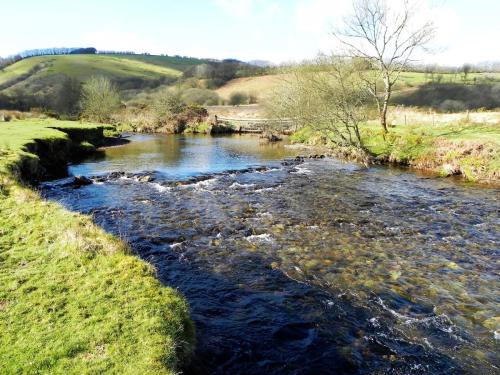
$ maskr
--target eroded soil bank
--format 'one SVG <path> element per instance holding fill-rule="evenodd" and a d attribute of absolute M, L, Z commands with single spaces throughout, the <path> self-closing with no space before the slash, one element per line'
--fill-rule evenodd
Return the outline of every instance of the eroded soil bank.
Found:
<path fill-rule="evenodd" d="M 53 373 L 114 372 L 119 373 L 174 374 L 190 359 L 194 346 L 194 332 L 186 300 L 177 292 L 160 284 L 151 266 L 130 254 L 130 248 L 124 243 L 96 226 L 88 217 L 70 212 L 59 205 L 42 199 L 38 194 L 25 186 L 26 182 L 36 183 L 39 179 L 65 173 L 68 160 L 94 148 L 102 141 L 103 129 L 98 125 L 57 122 L 19 122 L 0 125 L 0 215 L 0 366 L 3 373 Z"/>

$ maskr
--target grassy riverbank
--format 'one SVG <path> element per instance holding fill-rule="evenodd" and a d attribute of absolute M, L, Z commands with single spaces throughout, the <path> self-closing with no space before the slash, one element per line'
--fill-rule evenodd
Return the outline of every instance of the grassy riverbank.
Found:
<path fill-rule="evenodd" d="M 424 121 L 410 124 L 399 124 L 391 129 L 385 140 L 378 124 L 374 123 L 363 124 L 361 131 L 364 144 L 370 153 L 381 162 L 391 163 L 408 166 L 418 169 L 431 171 L 441 175 L 462 175 L 466 180 L 500 184 L 500 126 L 496 123 L 487 122 L 475 123 L 464 120 L 428 123 Z M 334 146 L 326 141 L 322 134 L 306 127 L 295 133 L 292 137 L 292 142 L 314 145 Z"/>
<path fill-rule="evenodd" d="M 125 244 L 94 225 L 88 217 L 67 211 L 60 205 L 41 199 L 37 193 L 20 183 L 20 179 L 39 178 L 53 165 L 63 162 L 74 153 L 90 148 L 103 129 L 98 125 L 73 123 L 50 120 L 0 123 L 0 333 L 0 373 L 112 373 L 174 374 L 193 349 L 194 333 L 186 301 L 173 289 L 161 286 L 150 266 L 130 254 Z"/>

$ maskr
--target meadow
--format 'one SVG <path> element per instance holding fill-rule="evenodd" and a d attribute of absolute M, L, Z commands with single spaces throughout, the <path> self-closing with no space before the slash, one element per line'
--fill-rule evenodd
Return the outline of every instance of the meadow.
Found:
<path fill-rule="evenodd" d="M 92 76 L 100 75 L 108 78 L 123 86 L 130 82 L 132 86 L 139 85 L 156 85 L 179 78 L 184 70 L 194 65 L 202 63 L 202 60 L 163 56 L 129 55 L 92 55 L 66 55 L 30 57 L 8 66 L 0 71 L 0 87 L 3 93 L 9 95 L 16 93 L 22 93 L 27 95 L 48 93 L 64 76 L 83 82 Z"/>
<path fill-rule="evenodd" d="M 96 226 L 89 217 L 70 212 L 58 204 L 44 200 L 25 183 L 35 176 L 43 175 L 44 169 L 56 163 L 66 164 L 73 153 L 93 146 L 89 141 L 96 142 L 96 135 L 104 133 L 102 125 L 51 120 L 14 121 L 0 124 L 0 329 L 0 369 L 2 373 L 114 373 L 175 374 L 190 356 L 194 346 L 194 331 L 185 299 L 171 288 L 162 286 L 156 278 L 154 269 L 133 255 L 127 245 Z"/>
<path fill-rule="evenodd" d="M 500 83 L 500 73 L 469 73 L 465 82 L 463 76 L 458 73 L 450 73 L 432 74 L 420 72 L 402 72 L 398 83 L 395 88 L 395 95 L 403 95 L 413 92 L 423 85 L 434 83 L 445 84 L 471 85 L 481 84 L 496 84 Z M 215 91 L 224 99 L 228 100 L 231 94 L 235 92 L 241 92 L 256 95 L 261 101 L 272 95 L 275 88 L 284 80 L 290 79 L 287 74 L 278 73 L 278 74 L 267 75 L 252 77 L 245 77 L 234 79 Z"/>
<path fill-rule="evenodd" d="M 440 114 L 414 109 L 394 108 L 391 113 L 391 127 L 389 133 L 384 137 L 379 124 L 376 120 L 366 122 L 360 126 L 363 143 L 370 154 L 375 158 L 375 162 L 390 163 L 412 167 L 419 170 L 428 171 L 445 176 L 454 175 L 460 175 L 467 180 L 493 184 L 497 184 L 500 179 L 500 112 L 476 112 L 449 114 Z M 331 134 L 316 130 L 311 127 L 305 127 L 292 135 L 292 142 L 313 145 L 328 145 L 335 136 Z"/>

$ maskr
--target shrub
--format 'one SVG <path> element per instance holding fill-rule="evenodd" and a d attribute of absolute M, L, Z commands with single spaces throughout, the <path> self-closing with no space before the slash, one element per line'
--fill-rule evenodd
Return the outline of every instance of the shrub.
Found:
<path fill-rule="evenodd" d="M 178 91 L 174 91 L 166 89 L 157 94 L 153 104 L 153 111 L 155 115 L 157 125 L 164 128 L 167 131 L 173 133 L 179 133 L 185 130 L 185 122 L 180 120 L 179 116 L 184 110 L 186 106 L 181 97 L 181 93 Z"/>
<path fill-rule="evenodd" d="M 98 122 L 108 122 L 111 118 L 114 112 L 118 110 L 120 106 L 120 99 L 118 91 L 109 79 L 105 77 L 99 76 L 97 77 L 92 77 L 83 85 L 81 104 L 83 117 Z"/>
<path fill-rule="evenodd" d="M 185 90 L 182 96 L 183 101 L 187 104 L 192 105 L 216 105 L 219 103 L 220 99 L 219 95 L 215 92 L 207 89 L 193 88 Z"/>
<path fill-rule="evenodd" d="M 53 99 L 53 109 L 60 115 L 66 115 L 70 118 L 73 116 L 78 115 L 79 109 L 79 103 L 82 92 L 81 85 L 79 81 L 73 78 L 66 76 L 63 80 L 62 84 L 59 88 L 55 93 Z"/>
<path fill-rule="evenodd" d="M 468 108 L 467 107 L 465 103 L 459 100 L 455 100 L 447 99 L 442 102 L 439 107 L 440 111 L 449 113 L 452 112 L 460 112 L 464 111 Z"/>
<path fill-rule="evenodd" d="M 249 94 L 249 104 L 257 104 L 258 102 L 258 95 L 255 93 L 253 92 Z"/>
<path fill-rule="evenodd" d="M 165 131 L 172 133 L 180 133 L 184 131 L 187 125 L 200 123 L 206 119 L 208 115 L 208 113 L 206 109 L 198 105 L 187 105 L 183 99 L 180 91 L 164 90 L 158 94 L 153 106 L 153 111 L 156 118 L 156 124 Z"/>
<path fill-rule="evenodd" d="M 249 100 L 249 98 L 247 94 L 242 92 L 233 92 L 230 96 L 229 100 L 229 104 L 235 106 L 237 105 L 248 104 Z"/>

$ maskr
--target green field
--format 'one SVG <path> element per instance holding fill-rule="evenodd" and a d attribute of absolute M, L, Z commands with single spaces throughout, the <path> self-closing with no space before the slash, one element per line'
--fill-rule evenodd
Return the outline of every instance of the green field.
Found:
<path fill-rule="evenodd" d="M 500 184 L 500 127 L 494 123 L 477 123 L 462 121 L 431 124 L 422 122 L 397 125 L 389 130 L 389 134 L 383 137 L 380 125 L 374 121 L 360 126 L 363 143 L 373 157 L 382 161 L 402 165 L 407 165 L 422 170 L 429 170 L 443 175 L 454 174 L 461 174 L 466 180 Z M 315 145 L 325 145 L 324 132 L 319 132 L 309 127 L 304 127 L 292 136 L 293 142 Z M 326 146 L 335 147 L 327 142 Z M 335 138 L 331 133 L 330 137 Z"/>
<path fill-rule="evenodd" d="M 59 55 L 55 56 L 43 56 L 27 58 L 0 70 L 0 87 L 5 87 L 1 92 L 10 95 L 18 93 L 33 94 L 46 93 L 59 83 L 64 76 L 74 78 L 82 82 L 92 76 L 98 75 L 107 77 L 118 83 L 127 81 L 147 83 L 164 79 L 174 79 L 180 77 L 183 71 L 195 65 L 204 63 L 204 60 L 191 58 L 142 55 Z"/>
<path fill-rule="evenodd" d="M 218 94 L 224 99 L 228 99 L 233 92 L 240 92 L 256 95 L 259 99 L 263 99 L 272 94 L 275 89 L 283 80 L 288 78 L 286 74 L 278 74 L 274 75 L 268 75 L 252 77 L 238 78 L 228 82 L 227 84 L 217 89 Z M 415 89 L 427 83 L 433 82 L 439 74 L 432 75 L 419 72 L 402 72 L 399 80 L 395 88 L 395 95 L 406 91 Z M 440 75 L 440 82 L 444 84 L 447 83 L 454 83 L 471 85 L 478 83 L 500 83 L 500 73 L 470 73 L 467 78 L 467 81 L 464 82 L 460 74 L 445 73 Z"/>
<path fill-rule="evenodd" d="M 146 63 L 160 66 L 177 70 L 182 72 L 196 65 L 204 64 L 209 62 L 209 60 L 189 57 L 169 56 L 147 55 L 123 55 L 123 58 L 127 59 L 140 61 Z"/>
<path fill-rule="evenodd" d="M 160 285 L 151 267 L 131 254 L 126 245 L 94 225 L 89 217 L 69 212 L 58 204 L 42 200 L 38 194 L 19 182 L 21 166 L 25 178 L 27 170 L 35 172 L 49 155 L 43 155 L 42 149 L 62 158 L 68 158 L 75 145 L 71 139 L 89 133 L 89 139 L 79 139 L 86 144 L 99 129 L 99 125 L 49 120 L 28 120 L 0 124 L 0 372 L 5 374 L 24 373 L 73 373 L 176 374 L 191 352 L 194 344 L 194 333 L 186 301 L 173 289 Z M 29 150 L 38 150 L 38 155 L 32 154 Z"/>
<path fill-rule="evenodd" d="M 443 83 L 466 83 L 468 84 L 490 82 L 500 82 L 500 73 L 469 73 L 464 81 L 463 74 L 457 73 L 435 73 L 432 75 L 428 73 L 416 72 L 402 72 L 400 76 L 401 86 L 413 87 L 439 80 Z"/>
<path fill-rule="evenodd" d="M 93 55 L 66 55 L 44 56 L 27 58 L 0 70 L 0 94 L 4 94 L 12 98 L 40 98 L 57 92 L 67 76 L 82 82 L 95 75 L 108 77 L 118 86 L 126 100 L 132 100 L 159 87 L 172 84 L 187 70 L 197 65 L 210 62 L 210 60 L 176 56 L 134 55 L 107 55 L 103 54 Z M 500 73 L 469 73 L 465 82 L 461 73 L 442 73 L 403 72 L 394 90 L 394 97 L 397 101 L 423 88 L 429 83 L 454 84 L 471 87 L 477 84 L 498 84 L 500 80 Z M 232 93 L 239 92 L 254 96 L 263 102 L 267 98 L 287 75 L 276 70 L 276 74 L 236 78 L 216 90 L 222 99 L 227 101 Z M 438 107 L 447 97 L 440 101 L 441 94 L 436 100 L 422 102 L 422 106 L 431 106 Z M 203 86 L 203 80 L 199 80 L 198 85 Z M 473 90 L 469 96 L 477 96 Z M 187 87 L 193 84 L 190 80 Z M 479 109 L 481 104 L 475 106 Z M 418 98 L 414 103 L 419 103 Z M 47 99 L 41 103 L 47 103 Z"/>

